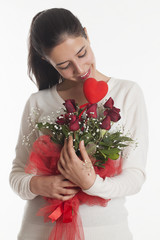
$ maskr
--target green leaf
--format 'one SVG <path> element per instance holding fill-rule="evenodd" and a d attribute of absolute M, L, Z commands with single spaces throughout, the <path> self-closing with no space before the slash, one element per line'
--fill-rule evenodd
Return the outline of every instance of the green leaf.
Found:
<path fill-rule="evenodd" d="M 62 127 L 62 132 L 67 139 L 69 131 L 69 130 L 68 126 L 64 125 L 60 126 Z"/>
<path fill-rule="evenodd" d="M 83 107 L 83 109 L 79 108 L 78 111 L 78 117 L 84 109 Z"/>
<path fill-rule="evenodd" d="M 106 155 L 99 152 L 99 153 L 94 154 L 93 157 L 94 157 L 99 160 L 103 162 L 104 161 L 106 161 L 107 157 Z"/>
<path fill-rule="evenodd" d="M 110 137 L 105 137 L 103 140 L 103 141 L 107 146 L 111 146 L 112 144 L 112 139 L 111 141 Z"/>
<path fill-rule="evenodd" d="M 45 128 L 41 128 L 40 131 L 45 135 L 54 136 L 53 132 L 49 129 Z"/>
<path fill-rule="evenodd" d="M 80 137 L 80 141 L 84 140 L 86 146 L 89 142 L 91 142 L 93 138 L 91 134 L 89 133 L 85 133 Z"/>
<path fill-rule="evenodd" d="M 92 155 L 96 153 L 96 148 L 97 148 L 95 143 L 93 142 L 89 142 L 86 146 L 86 150 L 88 154 L 88 155 Z"/>
<path fill-rule="evenodd" d="M 109 147 L 112 146 L 112 143 L 106 142 L 99 142 L 99 146 Z"/>
<path fill-rule="evenodd" d="M 99 150 L 100 154 L 101 153 L 104 158 L 105 160 L 107 156 L 106 155 L 102 150 Z"/>
<path fill-rule="evenodd" d="M 94 165 L 98 167 L 105 168 L 105 167 L 102 163 L 97 161 Z"/>
<path fill-rule="evenodd" d="M 100 129 L 100 138 L 104 138 L 104 137 L 107 132 L 107 130 L 103 129 Z"/>
<path fill-rule="evenodd" d="M 111 148 L 113 149 L 101 149 L 99 150 L 101 153 L 109 155 L 110 154 L 115 154 L 120 152 L 120 149 L 116 148 Z"/>
<path fill-rule="evenodd" d="M 127 147 L 128 145 L 127 144 L 123 144 L 119 143 L 118 145 L 117 143 L 117 147 Z"/>
<path fill-rule="evenodd" d="M 113 154 L 109 154 L 108 158 L 112 159 L 113 160 L 117 160 L 119 158 L 119 154 L 117 153 L 111 153 Z"/>

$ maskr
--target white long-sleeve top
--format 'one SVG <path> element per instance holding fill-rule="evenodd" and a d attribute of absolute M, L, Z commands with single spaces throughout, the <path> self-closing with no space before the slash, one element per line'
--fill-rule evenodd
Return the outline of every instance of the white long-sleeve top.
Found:
<path fill-rule="evenodd" d="M 84 192 L 90 195 L 98 196 L 107 199 L 111 199 L 106 207 L 81 205 L 79 209 L 84 228 L 102 226 L 114 226 L 126 221 L 127 217 L 127 212 L 124 206 L 125 196 L 131 195 L 137 193 L 140 189 L 145 179 L 145 169 L 147 154 L 147 146 L 148 142 L 147 133 L 147 119 L 145 105 L 143 95 L 141 89 L 135 82 L 111 78 L 108 83 L 109 90 L 106 96 L 98 103 L 99 107 L 110 97 L 114 98 L 115 106 L 120 108 L 121 120 L 114 124 L 114 128 L 124 128 L 124 134 L 129 132 L 132 138 L 137 141 L 138 145 L 135 149 L 129 147 L 124 150 L 123 157 L 123 163 L 122 172 L 120 175 L 112 177 L 107 177 L 103 180 L 98 174 L 92 187 Z M 18 239 L 22 240 L 33 239 L 46 239 L 48 233 L 52 227 L 51 223 L 44 223 L 42 217 L 37 217 L 36 213 L 40 207 L 44 204 L 43 198 L 34 194 L 30 191 L 30 181 L 33 176 L 24 172 L 24 168 L 27 162 L 29 156 L 30 148 L 26 143 L 27 139 L 31 145 L 35 141 L 39 134 L 34 128 L 35 121 L 41 121 L 44 119 L 49 119 L 52 113 L 56 116 L 57 111 L 63 107 L 64 100 L 59 96 L 55 85 L 51 89 L 43 90 L 36 93 L 32 94 L 26 104 L 22 118 L 20 131 L 18 141 L 16 148 L 16 156 L 13 162 L 13 167 L 10 176 L 10 183 L 14 191 L 23 199 L 28 199 L 21 230 Z M 126 234 L 123 239 L 129 239 Z M 95 239 L 102 239 L 104 238 L 99 238 L 94 235 Z M 22 144 L 24 140 L 26 136 L 25 144 Z M 113 240 L 110 235 L 110 240 Z M 123 234 L 125 232 L 123 228 Z M 114 235 L 114 240 L 116 239 Z"/>

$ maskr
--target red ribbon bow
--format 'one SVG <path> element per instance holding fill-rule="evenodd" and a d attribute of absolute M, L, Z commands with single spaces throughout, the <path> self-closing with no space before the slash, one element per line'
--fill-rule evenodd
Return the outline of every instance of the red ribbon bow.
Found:
<path fill-rule="evenodd" d="M 63 202 L 48 216 L 52 221 L 53 222 L 55 221 L 63 215 L 63 223 L 67 223 L 72 222 L 72 204 L 65 201 Z"/>

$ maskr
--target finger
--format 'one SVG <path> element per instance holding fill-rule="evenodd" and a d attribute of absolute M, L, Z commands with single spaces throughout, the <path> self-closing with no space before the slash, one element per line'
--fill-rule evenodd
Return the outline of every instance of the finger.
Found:
<path fill-rule="evenodd" d="M 59 175 L 58 175 L 60 180 L 65 181 L 69 181 L 61 174 Z"/>
<path fill-rule="evenodd" d="M 68 143 L 67 139 L 65 139 L 64 144 L 63 152 L 66 152 L 67 154 L 67 147 Z"/>
<path fill-rule="evenodd" d="M 71 198 L 75 196 L 75 194 L 70 195 L 66 195 L 65 197 L 65 195 L 57 194 L 53 197 L 56 199 L 63 201 L 69 200 Z"/>
<path fill-rule="evenodd" d="M 80 151 L 83 161 L 87 160 L 88 162 L 92 162 L 91 161 L 85 148 L 84 144 L 84 140 L 82 140 L 81 142 L 80 140 L 79 147 Z"/>
<path fill-rule="evenodd" d="M 58 174 L 60 175 L 56 175 L 58 176 L 60 181 L 61 181 L 63 187 L 79 187 L 77 185 L 70 181 L 65 177 L 61 174 Z"/>
<path fill-rule="evenodd" d="M 58 162 L 61 166 L 64 170 L 66 167 L 66 162 L 64 158 L 63 154 L 61 154 Z"/>
<path fill-rule="evenodd" d="M 74 194 L 72 195 L 68 195 L 66 196 L 60 195 L 56 198 L 62 201 L 66 201 L 74 197 L 76 195 Z"/>
<path fill-rule="evenodd" d="M 65 139 L 64 145 L 62 151 L 61 150 L 61 155 L 64 161 L 68 161 L 69 160 L 68 147 L 67 139 Z"/>
<path fill-rule="evenodd" d="M 66 180 L 66 178 L 61 174 L 57 174 L 59 175 L 56 175 L 57 176 L 58 180 L 62 181 L 62 182 Z M 56 176 L 55 175 L 51 176 L 54 178 Z"/>
<path fill-rule="evenodd" d="M 61 163 L 61 161 L 58 161 L 57 165 L 58 171 L 64 176 L 64 180 L 66 177 L 65 171 Z"/>
<path fill-rule="evenodd" d="M 72 148 L 73 146 L 73 139 L 72 135 L 69 135 L 68 139 L 68 143 L 69 143 Z"/>
<path fill-rule="evenodd" d="M 67 139 L 65 139 L 64 145 L 61 151 L 60 158 L 61 159 L 59 159 L 63 168 L 66 169 L 66 165 L 69 160 L 69 157 L 67 149 Z"/>
<path fill-rule="evenodd" d="M 74 149 L 73 146 L 73 139 L 71 135 L 70 135 L 68 139 L 68 149 L 67 147 L 68 153 L 69 155 L 75 157 L 76 154 Z"/>
<path fill-rule="evenodd" d="M 58 178 L 62 187 L 71 188 L 79 188 L 76 184 L 72 182 L 67 179 L 61 174 L 57 175 Z"/>
<path fill-rule="evenodd" d="M 67 189 L 68 188 L 63 188 L 62 190 L 61 188 L 61 193 L 59 194 L 67 196 L 65 195 L 71 195 L 76 194 L 79 190 L 75 188 Z"/>
<path fill-rule="evenodd" d="M 78 187 L 76 184 L 71 182 L 67 180 L 64 180 L 62 186 L 65 187 Z"/>

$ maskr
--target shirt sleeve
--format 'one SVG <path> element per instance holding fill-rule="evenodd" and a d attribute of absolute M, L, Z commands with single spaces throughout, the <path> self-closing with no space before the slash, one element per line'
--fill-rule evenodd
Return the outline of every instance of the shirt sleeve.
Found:
<path fill-rule="evenodd" d="M 35 125 L 34 120 L 36 117 L 36 112 L 35 114 L 33 110 L 31 113 L 31 100 L 29 99 L 26 104 L 22 117 L 20 130 L 18 140 L 16 147 L 16 155 L 14 160 L 13 161 L 12 169 L 9 178 L 10 184 L 12 188 L 22 199 L 29 200 L 34 199 L 37 195 L 33 194 L 30 190 L 30 181 L 33 176 L 33 174 L 26 174 L 24 169 L 29 157 L 30 147 L 30 141 L 33 142 L 37 138 L 37 134 L 38 134 L 33 126 Z M 23 139 L 26 138 L 25 140 Z"/>
<path fill-rule="evenodd" d="M 131 137 L 136 141 L 138 146 L 134 150 L 133 146 L 127 147 L 123 152 L 123 163 L 122 172 L 120 175 L 112 177 L 107 177 L 103 180 L 98 174 L 95 181 L 93 185 L 88 189 L 83 191 L 88 194 L 101 197 L 105 199 L 122 197 L 131 195 L 137 193 L 140 189 L 145 180 L 145 169 L 147 157 L 148 137 L 148 132 L 147 134 L 148 129 L 146 109 L 143 94 L 139 86 L 135 82 L 128 90 L 123 98 L 121 109 L 123 121 L 124 129 L 124 134 L 130 133 Z"/>

